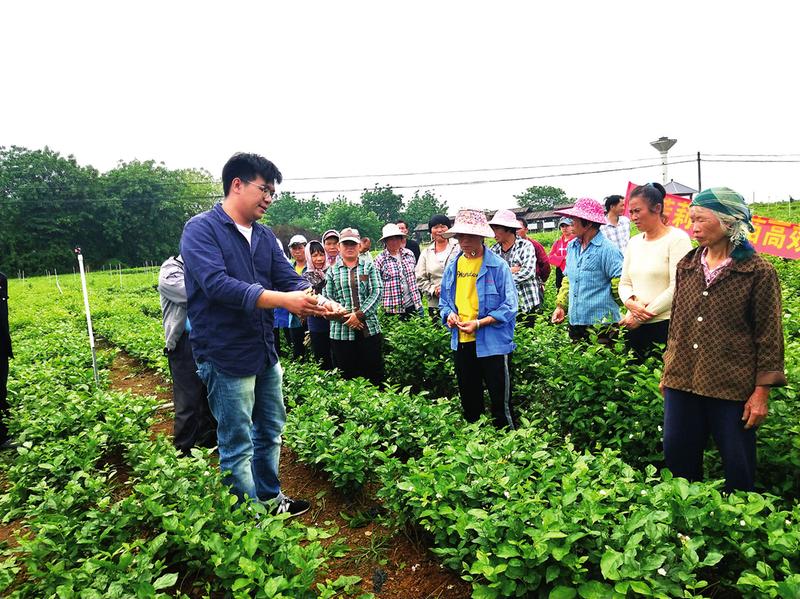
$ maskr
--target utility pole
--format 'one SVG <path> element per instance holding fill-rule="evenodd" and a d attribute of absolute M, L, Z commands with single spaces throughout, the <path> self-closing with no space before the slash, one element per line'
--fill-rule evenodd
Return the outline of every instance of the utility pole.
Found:
<path fill-rule="evenodd" d="M 702 192 L 701 168 L 701 155 L 699 151 L 697 153 L 697 166 L 698 186 L 698 190 Z"/>

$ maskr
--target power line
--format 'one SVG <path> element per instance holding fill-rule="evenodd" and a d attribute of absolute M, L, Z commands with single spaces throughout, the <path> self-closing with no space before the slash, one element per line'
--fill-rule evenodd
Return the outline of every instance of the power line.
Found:
<path fill-rule="evenodd" d="M 800 162 L 800 159 L 796 160 L 776 160 L 754 159 L 743 159 L 739 160 L 729 159 L 702 159 L 701 157 L 701 162 L 722 163 L 791 163 L 796 163 Z"/>
<path fill-rule="evenodd" d="M 661 162 L 651 164 L 592 170 L 517 177 L 449 182 L 423 183 L 407 185 L 388 185 L 393 189 L 412 189 L 490 184 L 508 182 L 516 182 L 627 171 L 659 167 Z M 143 201 L 154 201 L 153 196 L 128 197 L 127 196 L 56 199 L 52 197 L 30 199 L 0 198 L 0 205 L 41 203 L 60 204 L 95 202 L 117 202 L 121 203 Z M 766 159 L 715 159 L 701 157 L 701 162 L 728 163 L 798 163 L 800 160 Z M 196 201 L 200 202 L 222 199 L 221 193 L 203 195 L 185 196 L 170 200 L 181 205 Z M 348 193 L 364 191 L 364 187 L 343 189 L 328 189 L 304 191 L 291 191 L 292 195 L 301 196 L 328 193 Z M 45 185 L 32 183 L 27 186 L 16 187 L 10 192 L 23 192 L 27 189 L 39 193 L 58 195 L 62 190 L 53 188 L 47 189 Z M 513 170 L 538 167 L 504 167 L 500 169 L 486 169 L 455 171 L 429 171 L 433 173 L 484 172 L 492 170 Z M 671 160 L 668 165 L 695 163 L 697 159 Z M 597 161 L 589 164 L 601 164 L 614 163 L 619 161 Z M 75 193 L 74 189 L 69 192 Z"/>
<path fill-rule="evenodd" d="M 499 167 L 467 169 L 445 170 L 411 172 L 366 174 L 358 175 L 342 175 L 311 177 L 292 177 L 291 181 L 328 180 L 354 179 L 361 178 L 411 176 L 441 174 L 460 174 L 474 172 L 485 172 L 502 171 L 523 170 L 543 168 L 554 168 L 576 166 L 586 166 L 617 163 L 631 162 L 654 161 L 654 157 L 620 160 L 610 160 L 570 163 L 559 163 L 522 166 Z M 687 158 L 695 156 L 691 154 L 673 156 L 673 158 Z"/>
<path fill-rule="evenodd" d="M 796 157 L 800 156 L 800 154 L 721 154 L 705 153 L 701 153 L 701 160 L 702 156 L 723 157 Z"/>
<path fill-rule="evenodd" d="M 435 187 L 441 187 L 485 184 L 505 182 L 515 182 L 554 178 L 563 177 L 567 177 L 625 171 L 662 166 L 660 162 L 655 164 L 588 171 L 565 173 L 560 173 L 523 177 L 466 181 L 454 182 L 442 182 L 426 184 L 404 185 L 391 185 L 391 189 L 405 189 Z M 293 191 L 293 195 L 323 194 L 321 193 L 345 193 L 350 192 L 363 191 L 363 188 L 355 188 L 351 189 L 327 190 L 302 191 L 302 192 Z M 695 160 L 683 160 L 669 162 L 670 165 L 674 165 L 695 162 Z"/>

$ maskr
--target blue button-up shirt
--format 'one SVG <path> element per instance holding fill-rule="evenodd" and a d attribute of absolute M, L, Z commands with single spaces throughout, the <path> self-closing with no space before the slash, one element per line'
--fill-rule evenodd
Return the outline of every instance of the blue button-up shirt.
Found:
<path fill-rule="evenodd" d="M 305 289 L 310 284 L 299 276 L 285 257 L 274 234 L 268 227 L 254 222 L 250 244 L 223 209 L 220 203 L 213 208 L 190 219 L 185 226 L 181 240 L 181 252 L 185 265 L 185 282 L 188 304 L 188 316 L 192 324 L 190 339 L 195 360 L 199 362 L 208 361 L 225 374 L 238 377 L 252 376 L 278 361 L 274 343 L 272 310 L 258 309 L 255 304 L 264 290 L 290 291 Z"/>
<path fill-rule="evenodd" d="M 490 315 L 498 322 L 479 328 L 476 332 L 476 353 L 478 358 L 496 355 L 505 355 L 510 353 L 517 347 L 513 341 L 515 324 L 518 308 L 518 298 L 511 271 L 506 262 L 496 254 L 484 246 L 484 257 L 475 283 L 478 295 L 478 319 Z M 463 252 L 459 252 L 448 264 L 443 274 L 439 307 L 442 323 L 446 324 L 450 312 L 458 312 L 455 299 L 457 280 L 457 263 Z M 451 349 L 456 351 L 458 347 L 458 328 L 454 327 L 451 331 Z"/>
<path fill-rule="evenodd" d="M 620 318 L 619 308 L 612 295 L 611 279 L 621 277 L 623 256 L 619 249 L 599 232 L 587 245 L 586 249 L 582 249 L 580 239 L 576 238 L 569 242 L 567 250 L 565 275 L 569 282 L 569 324 L 574 325 L 590 325 L 601 322 L 617 322 Z"/>

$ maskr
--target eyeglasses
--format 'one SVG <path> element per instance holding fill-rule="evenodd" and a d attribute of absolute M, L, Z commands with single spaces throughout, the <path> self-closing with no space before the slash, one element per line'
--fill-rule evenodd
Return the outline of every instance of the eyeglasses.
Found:
<path fill-rule="evenodd" d="M 252 181 L 243 180 L 244 183 L 252 185 L 256 187 L 265 194 L 270 196 L 273 200 L 278 196 L 278 192 L 271 189 L 266 185 L 258 184 Z"/>

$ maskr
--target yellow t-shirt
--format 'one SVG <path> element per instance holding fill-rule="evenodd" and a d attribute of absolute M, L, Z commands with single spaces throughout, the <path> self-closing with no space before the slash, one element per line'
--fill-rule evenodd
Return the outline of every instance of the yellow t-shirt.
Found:
<path fill-rule="evenodd" d="M 456 306 L 460 320 L 463 322 L 478 319 L 479 301 L 476 284 L 483 258 L 468 258 L 463 254 L 458 260 L 457 265 L 455 299 Z M 459 331 L 459 342 L 471 342 L 476 340 L 475 334 L 467 334 Z"/>
<path fill-rule="evenodd" d="M 296 263 L 294 267 L 297 274 L 302 274 L 303 270 L 305 266 L 298 263 Z"/>

